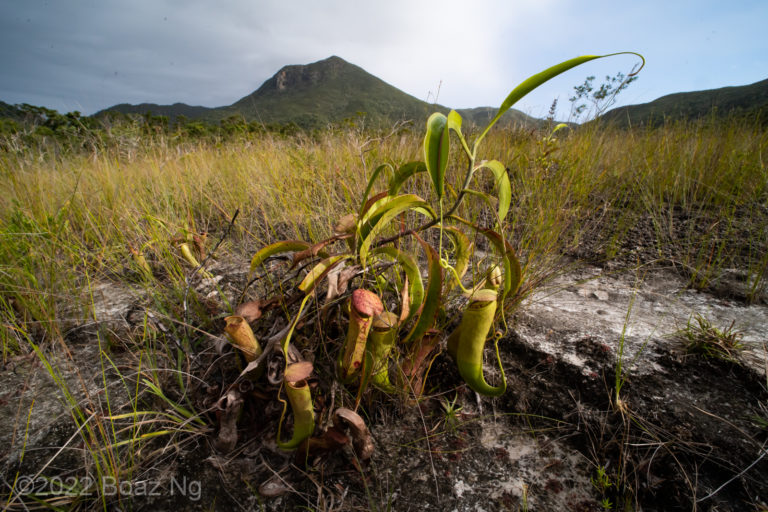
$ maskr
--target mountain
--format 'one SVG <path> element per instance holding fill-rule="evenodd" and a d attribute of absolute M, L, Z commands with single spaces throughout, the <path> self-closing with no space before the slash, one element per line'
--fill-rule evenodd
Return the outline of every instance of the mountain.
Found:
<path fill-rule="evenodd" d="M 496 114 L 499 107 L 475 107 L 477 108 L 459 109 L 455 109 L 462 117 L 464 123 L 474 124 L 479 127 L 485 127 Z M 546 121 L 532 117 L 516 109 L 509 109 L 498 122 L 502 124 L 541 126 L 547 123 Z M 447 108 L 444 113 L 448 112 Z"/>
<path fill-rule="evenodd" d="M 713 115 L 717 117 L 733 116 L 747 118 L 754 118 L 758 116 L 763 124 L 768 123 L 768 79 L 750 85 L 729 87 L 708 90 L 670 94 L 644 104 L 619 107 L 602 115 L 600 120 L 620 126 L 650 125 L 657 126 L 669 121 L 675 121 L 685 119 L 696 119 Z"/>
<path fill-rule="evenodd" d="M 190 119 L 217 121 L 232 115 L 240 115 L 249 121 L 256 121 L 268 124 L 283 124 L 294 123 L 303 127 L 317 127 L 355 117 L 360 113 L 365 113 L 367 124 L 391 124 L 399 120 L 425 120 L 431 112 L 439 111 L 447 114 L 450 109 L 444 106 L 428 103 L 409 95 L 360 68 L 336 56 L 310 64 L 285 66 L 253 92 L 228 106 L 215 108 L 195 107 L 180 103 L 169 105 L 143 104 L 139 105 L 119 104 L 99 112 L 97 116 L 109 111 L 115 111 L 127 114 L 143 114 L 150 111 L 155 115 L 168 116 L 172 121 L 181 114 Z M 483 107 L 475 109 L 457 110 L 468 122 L 487 122 L 496 112 L 496 108 Z M 530 123 L 537 124 L 541 121 L 515 110 L 509 112 L 501 119 L 501 123 Z"/>
<path fill-rule="evenodd" d="M 270 123 L 283 124 L 293 122 L 303 126 L 321 124 L 353 117 L 359 112 L 365 112 L 369 120 L 377 121 L 422 118 L 426 118 L 432 109 L 430 105 L 407 94 L 368 73 L 361 68 L 334 56 L 310 65 L 292 65 L 284 67 L 254 92 L 228 107 L 228 111 L 239 113 L 248 119 L 255 119 Z"/>

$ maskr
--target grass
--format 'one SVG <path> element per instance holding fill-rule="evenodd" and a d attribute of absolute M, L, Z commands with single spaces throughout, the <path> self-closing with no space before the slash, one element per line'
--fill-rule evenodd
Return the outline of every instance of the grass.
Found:
<path fill-rule="evenodd" d="M 735 327 L 735 321 L 725 328 L 718 328 L 709 319 L 697 314 L 690 318 L 685 328 L 677 332 L 676 336 L 684 341 L 686 353 L 699 355 L 706 358 L 714 358 L 737 362 L 737 354 L 745 348 L 741 341 L 742 335 Z"/>
<path fill-rule="evenodd" d="M 451 433 L 456 433 L 460 420 L 460 416 L 462 408 L 461 406 L 457 406 L 456 402 L 458 398 L 458 394 L 456 394 L 451 402 L 446 398 L 442 398 L 441 405 L 444 412 L 444 418 L 445 430 Z"/>
<path fill-rule="evenodd" d="M 86 451 L 82 469 L 94 468 L 99 478 L 137 479 L 169 451 L 193 443 L 210 428 L 210 412 L 192 396 L 204 384 L 205 372 L 196 366 L 197 354 L 210 350 L 211 339 L 220 335 L 221 318 L 232 312 L 212 311 L 204 296 L 189 288 L 190 268 L 174 241 L 207 231 L 210 248 L 238 210 L 240 216 L 214 257 L 244 272 L 253 253 L 263 245 L 283 239 L 323 240 L 340 217 L 356 210 L 370 171 L 382 162 L 400 163 L 420 159 L 421 131 L 400 130 L 381 139 L 352 128 L 291 137 L 263 134 L 230 142 L 171 141 L 162 137 L 127 137 L 91 150 L 61 151 L 54 143 L 0 153 L 0 291 L 0 339 L 4 364 L 19 354 L 35 352 L 59 388 Z M 600 260 L 624 257 L 638 245 L 651 254 L 635 255 L 677 267 L 698 289 L 716 285 L 729 268 L 745 269 L 743 298 L 750 301 L 764 300 L 768 279 L 768 173 L 763 159 L 768 147 L 768 134 L 758 127 L 735 121 L 716 124 L 707 120 L 656 129 L 614 130 L 593 126 L 568 133 L 561 131 L 545 143 L 547 133 L 494 130 L 488 135 L 483 158 L 494 158 L 508 166 L 514 192 L 506 233 L 521 259 L 527 279 L 521 298 L 567 267 L 569 254 Z M 131 291 L 149 313 L 130 331 L 106 328 L 110 316 L 90 293 L 101 282 Z M 83 379 L 64 378 L 60 365 L 73 363 L 74 327 L 88 323 L 99 326 L 97 367 L 87 371 L 101 373 L 98 393 Z M 700 322 L 687 329 L 693 339 L 707 333 L 714 354 L 734 354 L 739 340 L 732 329 L 719 330 Z M 488 219 L 493 210 L 467 201 L 458 213 L 468 219 Z M 448 168 L 447 194 L 459 187 L 463 169 Z M 408 191 L 427 197 L 429 184 L 425 176 Z M 458 410 L 454 401 L 444 405 L 447 425 Z M 490 178 L 478 175 L 480 188 L 493 189 Z M 135 255 L 143 255 L 152 272 L 143 271 Z M 636 231 L 641 220 L 650 223 L 647 234 Z M 103 495 L 92 500 L 106 507 L 111 502 Z M 634 237 L 648 235 L 640 244 Z"/>

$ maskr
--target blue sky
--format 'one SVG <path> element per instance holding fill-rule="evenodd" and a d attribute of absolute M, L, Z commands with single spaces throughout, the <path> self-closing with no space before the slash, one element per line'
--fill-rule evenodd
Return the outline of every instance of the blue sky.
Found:
<path fill-rule="evenodd" d="M 333 0 L 315 1 L 199 0 L 1 0 L 0 9 L 0 100 L 10 103 L 30 103 L 64 111 L 77 110 L 87 114 L 121 102 L 185 103 L 209 106 L 228 105 L 253 91 L 285 64 L 307 64 L 336 54 L 416 97 L 452 107 L 497 106 L 517 83 L 546 67 L 575 56 L 631 50 L 644 54 L 648 62 L 635 83 L 619 97 L 617 105 L 647 102 L 669 93 L 748 84 L 768 78 L 768 0 L 740 1 L 630 1 L 514 0 L 436 1 L 394 0 L 375 2 Z M 514 106 L 534 116 L 544 116 L 554 98 L 559 98 L 559 118 L 567 117 L 572 88 L 589 75 L 603 76 L 629 71 L 638 60 L 628 55 L 595 61 L 558 77 Z"/>

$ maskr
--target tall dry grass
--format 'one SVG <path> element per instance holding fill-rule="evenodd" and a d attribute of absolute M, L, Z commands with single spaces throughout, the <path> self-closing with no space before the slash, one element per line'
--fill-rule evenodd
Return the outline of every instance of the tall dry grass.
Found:
<path fill-rule="evenodd" d="M 0 281 L 3 287 L 5 350 L 16 346 L 6 327 L 38 322 L 49 337 L 61 335 L 56 326 L 57 305 L 80 295 L 87 269 L 91 279 L 121 279 L 132 263 L 129 248 L 144 249 L 152 262 L 178 278 L 184 275 L 170 240 L 191 232 L 219 233 L 237 209 L 241 212 L 226 248 L 247 255 L 263 244 L 282 238 L 323 239 L 337 218 L 355 209 L 370 170 L 382 162 L 398 164 L 422 158 L 419 132 L 401 132 L 380 141 L 352 129 L 328 131 L 314 136 L 283 137 L 265 134 L 231 143 L 172 143 L 165 139 L 135 143 L 135 151 L 104 150 L 63 155 L 35 152 L 0 155 L 0 175 L 4 192 L 0 197 Z M 658 245 L 679 245 L 686 260 L 678 262 L 704 285 L 724 268 L 739 266 L 749 269 L 756 292 L 765 287 L 765 215 L 768 175 L 764 161 L 768 137 L 759 127 L 736 122 L 702 122 L 678 124 L 661 129 L 615 130 L 594 125 L 547 137 L 546 131 L 522 132 L 495 130 L 487 140 L 483 157 L 498 159 L 509 167 L 514 197 L 507 223 L 509 236 L 533 276 L 545 276 L 564 254 L 575 251 L 586 242 L 603 241 L 595 255 L 612 258 L 638 218 L 652 219 Z M 471 218 L 488 214 L 487 207 L 468 201 L 460 213 Z M 449 182 L 456 188 L 463 169 L 448 169 Z M 697 219 L 701 222 L 675 226 L 682 219 Z"/>

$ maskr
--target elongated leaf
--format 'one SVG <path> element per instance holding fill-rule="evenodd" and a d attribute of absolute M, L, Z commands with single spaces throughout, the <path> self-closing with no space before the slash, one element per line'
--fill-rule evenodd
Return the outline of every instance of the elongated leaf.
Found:
<path fill-rule="evenodd" d="M 390 196 L 385 193 L 381 193 L 369 199 L 367 204 L 363 208 L 364 213 L 357 226 L 357 233 L 356 246 L 359 250 L 364 240 L 388 210 L 394 204 L 396 205 L 395 201 L 399 200 L 404 196 Z"/>
<path fill-rule="evenodd" d="M 444 189 L 445 173 L 448 161 L 449 149 L 449 136 L 448 121 L 445 115 L 438 113 L 433 113 L 427 121 L 427 130 L 424 141 L 424 150 L 426 167 L 432 181 L 438 199 L 442 197 Z"/>
<path fill-rule="evenodd" d="M 494 176 L 498 201 L 498 216 L 499 224 L 503 222 L 509 210 L 511 199 L 511 184 L 504 165 L 500 162 L 495 160 L 481 162 L 478 168 L 485 168 L 490 169 Z"/>
<path fill-rule="evenodd" d="M 300 251 L 294 252 L 292 260 L 291 268 L 295 268 L 301 261 L 318 256 L 322 257 L 326 257 L 328 256 L 327 252 L 323 250 L 327 245 L 336 241 L 336 238 L 334 237 L 312 245 L 306 249 Z"/>
<path fill-rule="evenodd" d="M 471 158 L 472 154 L 463 135 L 461 131 L 462 121 L 460 114 L 454 110 L 451 110 L 447 117 L 447 125 L 449 129 L 454 131 L 468 156 Z"/>
<path fill-rule="evenodd" d="M 361 210 L 361 215 L 363 223 L 367 222 L 369 217 L 375 213 L 375 211 L 383 205 L 392 200 L 393 199 L 389 198 L 387 192 L 381 192 L 366 200 L 366 202 L 362 205 Z"/>
<path fill-rule="evenodd" d="M 268 258 L 278 254 L 303 250 L 308 248 L 312 245 L 307 242 L 296 240 L 287 240 L 274 243 L 267 246 L 257 252 L 252 259 L 250 267 L 250 271 L 251 273 Z"/>
<path fill-rule="evenodd" d="M 364 268 L 366 262 L 369 249 L 376 236 L 386 227 L 389 222 L 400 214 L 410 209 L 416 210 L 421 213 L 427 213 L 434 219 L 434 213 L 426 202 L 417 196 L 410 194 L 382 199 L 381 201 L 386 201 L 382 206 L 377 208 L 372 215 L 361 223 L 360 230 L 360 245 L 358 251 L 361 264 Z"/>
<path fill-rule="evenodd" d="M 364 205 L 367 201 L 370 193 L 373 187 L 374 183 L 378 177 L 384 170 L 389 170 L 394 176 L 394 171 L 392 166 L 389 163 L 380 165 L 375 169 L 370 178 L 367 185 L 366 189 L 362 198 L 361 204 Z M 364 213 L 361 209 L 361 214 Z"/>
<path fill-rule="evenodd" d="M 424 207 L 418 206 L 413 208 L 413 211 L 418 213 L 426 217 L 435 218 L 435 213 L 433 209 L 428 205 Z"/>
<path fill-rule="evenodd" d="M 428 171 L 424 162 L 416 161 L 405 164 L 398 169 L 390 181 L 388 193 L 393 196 L 398 194 L 400 189 L 405 181 L 406 181 L 412 176 L 419 173 Z"/>
<path fill-rule="evenodd" d="M 384 255 L 395 260 L 400 264 L 408 279 L 408 292 L 409 302 L 408 306 L 409 310 L 405 321 L 410 320 L 422 303 L 424 296 L 424 287 L 418 264 L 415 258 L 409 254 L 393 247 L 389 246 L 385 246 L 374 249 L 371 253 L 371 256 Z"/>
<path fill-rule="evenodd" d="M 574 58 L 560 63 L 530 77 L 513 89 L 502 103 L 494 117 L 475 142 L 474 147 L 476 149 L 479 143 L 485 136 L 490 129 L 506 111 L 510 109 L 514 104 L 530 92 L 546 82 L 564 72 L 569 70 L 574 67 L 596 59 L 619 55 L 635 55 L 641 58 L 644 66 L 645 61 L 642 55 L 634 52 L 620 52 L 604 55 L 587 55 Z M 639 72 L 638 68 L 633 74 Z"/>
<path fill-rule="evenodd" d="M 439 256 L 433 247 L 428 244 L 422 239 L 418 235 L 414 234 L 414 236 L 423 248 L 427 256 L 428 277 L 428 281 L 426 293 L 422 306 L 418 312 L 418 318 L 413 327 L 404 340 L 406 344 L 414 343 L 421 339 L 434 324 L 436 314 L 440 305 L 442 286 L 442 268 L 440 265 Z"/>
<path fill-rule="evenodd" d="M 451 110 L 447 117 L 447 122 L 448 128 L 453 130 L 459 135 L 461 135 L 461 128 L 463 120 L 460 114 L 454 110 Z"/>
<path fill-rule="evenodd" d="M 385 194 L 378 194 L 369 199 L 362 209 L 363 213 L 358 225 L 358 230 L 369 230 L 374 225 L 381 216 L 385 210 L 386 206 L 402 196 L 393 196 Z"/>
<path fill-rule="evenodd" d="M 352 254 L 343 254 L 329 257 L 324 259 L 315 265 L 308 273 L 299 285 L 298 288 L 306 294 L 310 293 L 321 279 L 327 275 L 329 271 L 344 260 L 352 257 Z"/>
<path fill-rule="evenodd" d="M 568 129 L 569 125 L 565 123 L 560 123 L 554 127 L 549 135 L 549 139 L 550 138 L 556 133 L 562 129 Z"/>

